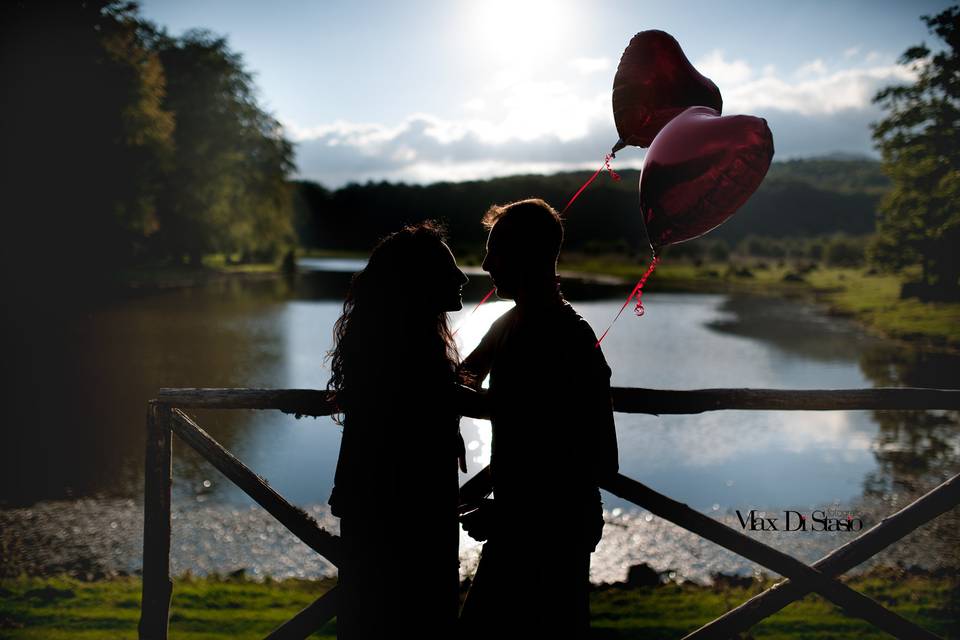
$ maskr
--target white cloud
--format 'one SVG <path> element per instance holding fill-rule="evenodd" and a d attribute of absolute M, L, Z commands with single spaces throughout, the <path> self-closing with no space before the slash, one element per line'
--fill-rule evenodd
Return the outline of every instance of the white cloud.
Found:
<path fill-rule="evenodd" d="M 809 62 L 805 63 L 798 68 L 795 74 L 798 77 L 803 78 L 801 77 L 818 76 L 827 73 L 827 69 L 823 60 L 818 58 Z"/>
<path fill-rule="evenodd" d="M 739 84 L 747 81 L 753 76 L 753 71 L 748 63 L 743 60 L 727 61 L 722 50 L 714 50 L 694 64 L 698 71 L 712 80 L 720 88 L 722 93 L 725 86 Z"/>
<path fill-rule="evenodd" d="M 789 81 L 777 76 L 766 76 L 728 88 L 722 88 L 725 113 L 752 113 L 768 109 L 774 109 L 806 115 L 830 115 L 843 110 L 864 110 L 870 107 L 872 98 L 878 89 L 888 84 L 909 82 L 915 79 L 914 72 L 900 65 L 848 69 L 827 73 L 825 69 L 812 78 L 795 81 Z"/>
<path fill-rule="evenodd" d="M 860 46 L 855 46 L 846 49 L 843 53 L 845 58 L 851 58 L 857 56 L 860 52 Z"/>
<path fill-rule="evenodd" d="M 722 50 L 716 50 L 694 63 L 697 69 L 717 84 L 723 96 L 725 113 L 749 113 L 764 109 L 775 109 L 807 115 L 828 115 L 844 109 L 867 109 L 876 90 L 887 84 L 913 81 L 917 75 L 903 65 L 885 65 L 862 68 L 849 68 L 830 72 L 824 60 L 818 58 L 802 64 L 788 77 L 778 73 L 772 65 L 762 67 L 759 74 L 744 60 L 728 60 Z M 867 57 L 868 61 L 879 59 L 880 54 L 872 51 Z"/>
<path fill-rule="evenodd" d="M 613 67 L 611 59 L 604 57 L 597 58 L 578 58 L 571 61 L 570 66 L 580 73 L 586 74 L 609 70 Z"/>
<path fill-rule="evenodd" d="M 486 101 L 480 98 L 474 98 L 463 103 L 464 110 L 473 111 L 482 111 L 486 106 Z"/>
<path fill-rule="evenodd" d="M 351 181 L 374 179 L 414 182 L 478 179 L 520 173 L 539 173 L 595 167 L 617 138 L 611 112 L 609 91 L 585 91 L 576 77 L 537 78 L 516 69 L 504 72 L 463 104 L 463 117 L 445 118 L 432 114 L 412 114 L 398 124 L 337 122 L 310 127 L 287 121 L 285 131 L 297 144 L 299 175 L 335 187 Z M 868 125 L 880 114 L 871 97 L 884 85 L 913 81 L 917 72 L 901 65 L 863 65 L 831 70 L 820 58 L 786 71 L 769 65 L 755 68 L 743 60 L 730 60 L 718 49 L 696 63 L 697 68 L 717 83 L 724 97 L 724 114 L 746 113 L 766 118 L 774 134 L 778 159 L 836 151 L 874 153 Z M 643 150 L 629 148 L 617 156 L 615 168 L 638 167 Z"/>
<path fill-rule="evenodd" d="M 593 118 L 585 121 L 582 135 L 566 138 L 544 130 L 534 137 L 503 137 L 497 123 L 479 120 L 460 122 L 419 114 L 396 126 L 355 125 L 346 123 L 312 129 L 288 128 L 289 135 L 297 131 L 297 155 L 300 175 L 335 187 L 350 181 L 385 180 L 414 182 L 455 181 L 525 173 L 553 173 L 558 171 L 599 167 L 604 155 L 616 140 L 612 123 Z M 640 167 L 640 154 L 615 161 L 616 168 Z M 508 127 L 515 127 L 519 122 L 508 118 Z"/>

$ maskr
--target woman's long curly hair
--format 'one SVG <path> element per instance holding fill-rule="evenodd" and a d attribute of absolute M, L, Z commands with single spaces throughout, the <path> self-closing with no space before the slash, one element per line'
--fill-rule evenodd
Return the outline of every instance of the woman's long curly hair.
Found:
<path fill-rule="evenodd" d="M 339 318 L 334 325 L 334 346 L 327 355 L 332 367 L 327 389 L 334 392 L 336 407 L 335 422 L 342 425 L 343 414 L 364 403 L 375 402 L 387 386 L 402 382 L 404 374 L 415 371 L 417 376 L 427 375 L 429 379 L 417 383 L 443 383 L 454 380 L 459 357 L 445 311 L 433 310 L 415 295 L 407 294 L 437 274 L 437 256 L 443 255 L 439 250 L 446 239 L 446 231 L 440 223 L 429 220 L 407 226 L 383 238 L 373 250 L 365 268 L 354 275 Z"/>

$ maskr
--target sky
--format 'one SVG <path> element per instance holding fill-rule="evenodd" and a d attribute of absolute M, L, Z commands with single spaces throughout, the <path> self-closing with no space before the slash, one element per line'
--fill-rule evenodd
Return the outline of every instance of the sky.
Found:
<path fill-rule="evenodd" d="M 660 28 L 676 38 L 695 67 L 719 86 L 725 113 L 765 117 L 774 135 L 776 160 L 840 153 L 876 156 L 868 125 L 883 115 L 870 99 L 880 87 L 909 82 L 915 72 L 897 63 L 904 50 L 919 43 L 938 44 L 919 17 L 939 13 L 952 3 L 927 0 L 818 1 L 740 0 L 735 2 L 516 0 L 356 0 L 352 1 L 148 0 L 141 3 L 141 15 L 178 35 L 191 28 L 204 28 L 224 36 L 254 74 L 261 104 L 282 123 L 285 135 L 295 143 L 297 176 L 334 188 L 350 182 L 381 180 L 426 183 L 598 167 L 617 138 L 611 107 L 611 87 L 619 57 L 635 32 Z M 632 146 L 617 154 L 613 168 L 641 167 L 643 150 Z"/>

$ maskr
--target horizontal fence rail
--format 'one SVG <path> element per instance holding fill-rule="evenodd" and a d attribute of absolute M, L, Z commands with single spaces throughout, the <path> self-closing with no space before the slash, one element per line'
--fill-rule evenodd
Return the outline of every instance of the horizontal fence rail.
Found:
<path fill-rule="evenodd" d="M 897 410 L 960 409 L 960 390 L 916 388 L 898 388 L 799 390 L 729 388 L 691 390 L 670 390 L 611 387 L 614 411 L 622 413 L 665 414 L 691 414 L 720 410 L 794 410 L 817 411 L 840 410 Z M 274 409 L 306 416 L 323 416 L 332 414 L 336 408 L 331 392 L 306 389 L 274 389 L 162 388 L 157 395 L 158 402 L 179 407 L 218 409 Z"/>
<path fill-rule="evenodd" d="M 182 408 L 223 409 L 273 409 L 301 416 L 327 416 L 338 410 L 330 392 L 308 389 L 163 388 L 148 404 L 145 475 L 143 589 L 139 638 L 166 640 L 173 585 L 169 573 L 171 533 L 172 433 L 189 445 L 250 496 L 299 539 L 337 566 L 340 562 L 340 539 L 321 528 L 306 512 L 293 505 L 206 433 Z M 813 591 L 893 636 L 905 639 L 932 639 L 937 637 L 839 581 L 838 577 L 927 522 L 960 504 L 960 475 L 954 477 L 810 566 L 619 473 L 600 483 L 603 489 L 755 562 L 787 578 L 690 634 L 684 640 L 722 639 L 734 636 Z M 721 410 L 823 411 L 830 410 L 960 410 L 960 390 L 893 388 L 829 390 L 709 389 L 684 391 L 612 387 L 613 410 L 623 413 L 659 414 L 690 414 Z M 341 596 L 336 586 L 268 635 L 269 640 L 304 639 L 335 617 Z M 492 491 L 490 468 L 486 467 L 460 487 L 461 504 L 472 504 Z M 470 417 L 484 418 L 489 416 L 489 399 L 482 393 L 479 402 L 471 401 Z"/>

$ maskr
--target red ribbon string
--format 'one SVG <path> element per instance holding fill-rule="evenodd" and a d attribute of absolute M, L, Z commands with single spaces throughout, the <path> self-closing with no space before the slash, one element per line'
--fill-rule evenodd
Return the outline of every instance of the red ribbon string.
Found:
<path fill-rule="evenodd" d="M 474 308 L 468 316 L 467 319 L 473 315 L 482 304 L 486 302 L 489 298 L 496 290 L 495 286 L 494 288 L 489 291 L 480 301 Z M 460 327 L 458 326 L 451 335 L 456 335 L 456 334 Z M 465 322 L 468 320 L 464 320 L 464 324 Z"/>
<path fill-rule="evenodd" d="M 644 313 L 644 308 L 642 302 L 642 294 L 643 288 L 647 280 L 654 270 L 659 262 L 659 256 L 654 256 L 650 264 L 624 303 L 614 319 L 596 342 L 595 347 L 599 348 L 600 344 L 628 304 L 635 296 L 637 300 L 634 311 L 637 316 L 642 316 Z"/>
<path fill-rule="evenodd" d="M 620 181 L 621 177 L 611 168 L 610 161 L 615 157 L 612 153 L 605 156 L 603 164 L 578 190 L 570 199 L 561 212 L 561 215 L 565 214 L 567 210 L 582 193 L 599 175 L 604 170 L 608 171 L 611 177 L 615 181 Z M 490 290 L 481 300 L 471 312 L 464 321 L 464 325 L 483 303 L 485 303 L 496 290 L 496 288 Z M 459 327 L 451 334 L 456 336 Z"/>
<path fill-rule="evenodd" d="M 614 181 L 620 181 L 620 176 L 612 168 L 610 165 L 610 160 L 614 158 L 613 154 L 607 154 L 604 159 L 604 163 L 579 189 L 569 200 L 561 212 L 561 216 L 566 213 L 566 212 L 572 204 L 582 193 L 599 175 L 602 171 L 607 170 Z"/>

